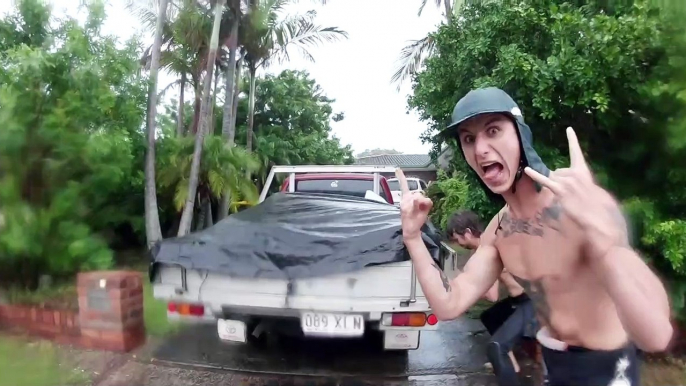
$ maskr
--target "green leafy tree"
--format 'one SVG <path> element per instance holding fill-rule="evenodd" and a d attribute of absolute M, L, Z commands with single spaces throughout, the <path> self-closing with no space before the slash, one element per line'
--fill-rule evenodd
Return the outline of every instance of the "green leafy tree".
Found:
<path fill-rule="evenodd" d="M 260 165 L 256 157 L 247 153 L 242 147 L 227 147 L 220 136 L 206 136 L 199 172 L 197 194 L 200 204 L 198 210 L 194 210 L 196 229 L 201 229 L 213 223 L 213 217 L 211 207 L 220 197 L 224 190 L 230 191 L 233 197 L 243 199 L 253 203 L 257 202 L 258 194 L 255 186 L 246 176 L 246 171 L 254 172 L 258 170 Z M 173 202 L 174 208 L 177 213 L 181 210 L 187 200 L 188 188 L 188 178 L 191 168 L 195 139 L 190 137 L 170 137 L 160 140 L 159 175 L 159 184 L 162 189 L 170 189 L 173 193 Z"/>
<path fill-rule="evenodd" d="M 63 19 L 52 28 L 49 24 L 51 9 L 38 0 L 24 0 L 17 3 L 16 11 L 0 21 L 0 127 L 0 274 L 2 283 L 16 281 L 35 287 L 38 274 L 45 273 L 66 277 L 78 270 L 105 268 L 111 264 L 111 253 L 105 242 L 97 233 L 133 222 L 141 225 L 143 181 L 142 169 L 144 138 L 142 130 L 145 107 L 146 81 L 138 75 L 138 44 L 134 40 L 119 49 L 116 38 L 100 34 L 105 7 L 99 2 L 91 3 L 89 16 L 83 25 L 72 19 Z M 138 211 L 137 220 L 130 218 L 132 206 Z"/>
<path fill-rule="evenodd" d="M 192 223 L 193 213 L 195 209 L 195 200 L 199 181 L 200 165 L 204 142 L 204 138 L 209 129 L 210 113 L 213 109 L 214 103 L 211 92 L 213 73 L 217 56 L 217 51 L 219 47 L 219 35 L 224 7 L 226 0 L 216 0 L 213 4 L 214 19 L 207 59 L 205 60 L 206 68 L 202 91 L 202 102 L 200 112 L 200 123 L 196 132 L 194 149 L 188 181 L 187 187 L 186 202 L 183 209 L 179 227 L 178 236 L 183 236 L 190 232 Z"/>
<path fill-rule="evenodd" d="M 262 161 L 262 167 L 259 172 L 258 183 L 262 183 L 272 165 L 279 164 L 295 165 L 310 164 L 350 164 L 354 160 L 350 145 L 342 146 L 339 139 L 332 135 L 331 121 L 339 121 L 343 119 L 343 114 L 333 112 L 332 104 L 334 100 L 326 96 L 321 87 L 304 71 L 285 70 L 277 76 L 269 75 L 257 79 L 254 126 L 257 140 L 255 150 Z M 249 103 L 244 100 L 239 106 L 238 115 L 243 117 L 249 114 Z M 243 126 L 238 129 L 237 137 L 240 142 L 247 136 L 247 128 Z"/>
<path fill-rule="evenodd" d="M 202 203 L 211 201 L 216 213 L 217 186 L 230 187 L 232 203 L 256 200 L 254 184 L 244 176 L 248 170 L 256 179 L 257 186 L 261 187 L 271 166 L 278 164 L 349 164 L 353 162 L 352 151 L 349 145 L 343 146 L 338 139 L 331 134 L 331 121 L 343 120 L 343 114 L 333 112 L 332 104 L 334 100 L 327 97 L 322 89 L 306 72 L 287 70 L 277 76 L 269 75 L 257 79 L 256 113 L 255 117 L 256 137 L 256 149 L 251 156 L 246 155 L 243 147 L 235 145 L 218 152 L 221 147 L 217 141 L 221 134 L 221 125 L 215 124 L 215 134 L 207 137 L 200 165 L 199 191 Z M 178 189 L 187 188 L 185 173 L 189 166 L 188 139 L 179 142 L 174 138 L 176 106 L 174 102 L 160 117 L 161 135 L 158 139 L 159 154 L 158 161 L 160 196 L 169 201 L 178 203 L 185 198 Z M 175 227 L 173 218 L 178 217 L 176 208 L 165 204 L 162 208 L 163 222 L 167 224 L 167 235 L 170 227 Z M 244 122 L 248 113 L 248 101 L 242 98 L 238 111 L 239 118 Z M 244 125 L 238 128 L 237 139 L 240 144 L 245 139 L 246 129 Z M 204 203 L 196 212 L 196 226 L 200 221 L 201 212 L 208 212 Z M 223 113 L 219 107 L 214 110 L 214 120 L 221 123 Z M 210 175 L 220 173 L 225 183 L 212 183 L 220 180 Z M 222 219 L 220 215 L 210 217 L 202 213 L 202 217 Z M 237 172 L 243 178 L 229 177 Z M 222 157 L 226 160 L 226 164 L 219 161 Z M 220 157 L 211 154 L 225 154 Z"/>
<path fill-rule="evenodd" d="M 502 7 L 496 3 L 465 5 L 455 23 L 441 26 L 433 36 L 437 53 L 426 61 L 426 69 L 413 79 L 414 95 L 409 98 L 409 104 L 430 126 L 423 136 L 424 140 L 433 143 L 435 155 L 442 145 L 432 136 L 448 123 L 455 103 L 472 88 L 494 85 L 505 89 L 519 104 L 534 133 L 535 145 L 550 168 L 566 165 L 567 143 L 564 130 L 568 125 L 574 127 L 601 183 L 623 199 L 641 203 L 633 207 L 650 208 L 651 215 L 633 221 L 649 221 L 636 233 L 636 239 L 657 265 L 668 267 L 662 272 L 678 274 L 683 268 L 683 219 L 686 215 L 684 179 L 684 114 L 686 110 L 684 71 L 685 33 L 665 14 L 641 1 L 628 5 L 600 4 L 581 2 L 567 3 L 551 0 L 529 0 Z M 455 171 L 472 189 L 480 189 L 459 154 L 458 144 L 453 141 L 449 145 L 455 150 Z M 484 216 L 498 208 L 492 204 L 479 210 Z"/>

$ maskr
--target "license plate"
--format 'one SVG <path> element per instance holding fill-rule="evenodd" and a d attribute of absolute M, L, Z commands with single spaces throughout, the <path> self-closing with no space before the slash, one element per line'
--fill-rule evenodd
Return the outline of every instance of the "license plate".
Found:
<path fill-rule="evenodd" d="M 301 315 L 301 325 L 303 332 L 307 335 L 313 335 L 337 337 L 347 337 L 360 336 L 364 334 L 364 320 L 362 315 L 339 314 L 319 313 L 305 313 Z"/>
<path fill-rule="evenodd" d="M 240 342 L 245 343 L 247 339 L 246 330 L 246 326 L 244 322 L 236 320 L 231 320 L 217 319 L 217 325 L 218 335 L 220 339 L 228 341 Z"/>
<path fill-rule="evenodd" d="M 414 350 L 418 348 L 420 332 L 418 331 L 390 330 L 386 330 L 384 333 L 384 348 L 388 350 Z"/>

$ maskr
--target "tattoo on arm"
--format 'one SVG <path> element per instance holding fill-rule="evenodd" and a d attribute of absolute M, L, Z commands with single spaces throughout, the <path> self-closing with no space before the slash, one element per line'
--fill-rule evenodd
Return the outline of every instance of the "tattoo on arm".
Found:
<path fill-rule="evenodd" d="M 434 269 L 435 268 L 439 271 L 440 277 L 442 281 L 443 286 L 446 292 L 450 292 L 451 290 L 451 286 L 448 278 L 444 271 L 435 263 L 433 265 Z"/>

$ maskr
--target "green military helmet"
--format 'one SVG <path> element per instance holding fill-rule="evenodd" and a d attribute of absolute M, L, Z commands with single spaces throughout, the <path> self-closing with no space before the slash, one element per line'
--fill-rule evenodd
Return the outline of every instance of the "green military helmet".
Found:
<path fill-rule="evenodd" d="M 520 166 L 517 175 L 520 179 L 524 167 L 528 166 L 545 176 L 549 176 L 550 171 L 533 148 L 533 140 L 531 130 L 524 120 L 523 114 L 515 101 L 502 89 L 495 87 L 486 87 L 472 90 L 458 101 L 453 111 L 451 123 L 442 131 L 438 135 L 440 139 L 457 138 L 459 125 L 469 119 L 481 114 L 492 113 L 500 113 L 510 117 L 516 123 L 521 151 Z M 486 188 L 487 193 L 491 193 L 490 189 Z M 460 145 L 460 153 L 464 156 Z"/>

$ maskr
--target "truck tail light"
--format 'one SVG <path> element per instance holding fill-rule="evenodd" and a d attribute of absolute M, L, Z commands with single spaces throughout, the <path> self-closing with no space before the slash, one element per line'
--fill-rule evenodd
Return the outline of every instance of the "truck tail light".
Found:
<path fill-rule="evenodd" d="M 203 316 L 205 313 L 204 305 L 200 304 L 195 304 L 177 303 L 169 302 L 166 310 L 170 313 L 176 313 L 180 315 L 189 316 Z"/>
<path fill-rule="evenodd" d="M 382 315 L 382 325 L 386 326 L 401 327 L 421 327 L 426 325 L 428 319 L 426 313 L 390 313 Z"/>

